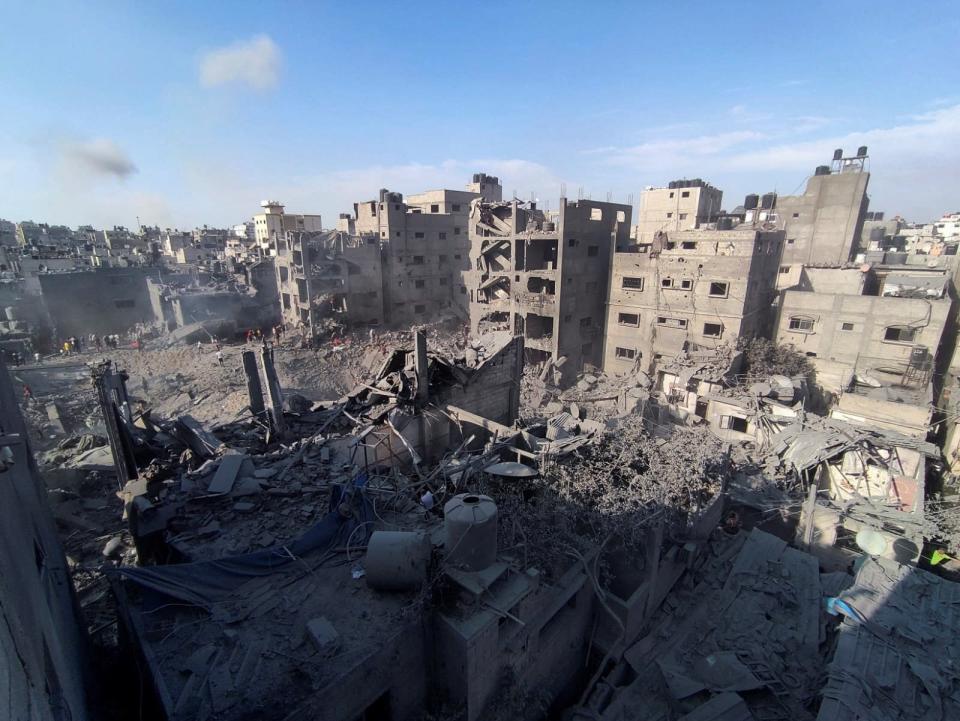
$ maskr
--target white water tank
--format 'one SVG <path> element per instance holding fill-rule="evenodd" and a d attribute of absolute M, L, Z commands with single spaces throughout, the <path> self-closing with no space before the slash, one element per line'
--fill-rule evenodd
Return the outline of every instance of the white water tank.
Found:
<path fill-rule="evenodd" d="M 444 509 L 446 538 L 445 543 L 446 563 L 463 570 L 474 572 L 484 570 L 495 562 L 497 554 L 497 509 L 493 500 L 487 496 L 467 493 L 455 496 L 445 504 Z"/>

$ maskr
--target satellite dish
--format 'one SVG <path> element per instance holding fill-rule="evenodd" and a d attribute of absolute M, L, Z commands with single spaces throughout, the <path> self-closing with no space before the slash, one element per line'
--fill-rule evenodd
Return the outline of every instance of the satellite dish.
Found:
<path fill-rule="evenodd" d="M 483 472 L 496 476 L 510 478 L 531 478 L 538 475 L 538 470 L 517 462 L 500 462 L 491 465 L 485 468 Z"/>
<path fill-rule="evenodd" d="M 882 555 L 887 551 L 888 543 L 887 539 L 881 534 L 875 530 L 864 528 L 857 532 L 855 540 L 857 545 L 863 552 L 873 556 L 878 556 Z"/>

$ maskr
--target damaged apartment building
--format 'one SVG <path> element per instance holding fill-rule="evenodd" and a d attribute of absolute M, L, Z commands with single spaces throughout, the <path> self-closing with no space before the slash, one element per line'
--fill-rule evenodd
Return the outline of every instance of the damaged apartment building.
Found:
<path fill-rule="evenodd" d="M 615 246 L 628 242 L 632 208 L 623 204 L 561 198 L 559 213 L 551 219 L 532 202 L 475 202 L 470 215 L 470 271 L 464 274 L 469 293 L 471 330 L 476 334 L 491 330 L 504 330 L 524 336 L 528 363 L 551 363 L 565 381 L 573 378 L 588 365 L 598 367 L 602 359 L 604 303 L 611 254 Z"/>
<path fill-rule="evenodd" d="M 775 283 L 783 245 L 784 232 L 753 222 L 738 223 L 734 216 L 709 216 L 712 220 L 682 229 L 664 230 L 661 226 L 648 238 L 647 230 L 657 225 L 648 213 L 663 214 L 661 195 L 687 193 L 682 187 L 646 191 L 642 205 L 640 244 L 617 244 L 612 257 L 602 366 L 607 373 L 620 374 L 636 366 L 651 369 L 660 358 L 672 359 L 681 350 L 708 349 L 768 333 L 770 306 L 776 296 Z M 719 191 L 709 194 L 711 206 L 719 206 Z M 656 203 L 645 200 L 648 193 L 657 197 Z M 703 185 L 690 191 L 704 191 L 712 186 Z"/>
<path fill-rule="evenodd" d="M 951 359 L 952 338 L 943 345 L 944 338 L 953 332 L 955 311 L 951 280 L 948 273 L 882 269 L 882 273 L 868 266 L 854 267 L 803 267 L 798 284 L 781 293 L 776 336 L 777 343 L 790 344 L 810 358 L 815 367 L 817 384 L 836 398 L 831 416 L 853 422 L 889 428 L 924 440 L 934 415 L 934 381 Z"/>
<path fill-rule="evenodd" d="M 315 325 L 324 317 L 339 318 L 348 323 L 374 325 L 395 325 L 421 323 L 446 313 L 466 318 L 468 305 L 462 274 L 469 266 L 468 214 L 473 200 L 498 201 L 503 197 L 499 178 L 478 172 L 465 190 L 434 190 L 408 196 L 382 188 L 377 199 L 355 203 L 353 215 L 345 214 L 338 219 L 337 230 L 329 233 L 290 233 L 277 240 L 277 272 L 285 321 L 309 326 L 312 317 Z"/>

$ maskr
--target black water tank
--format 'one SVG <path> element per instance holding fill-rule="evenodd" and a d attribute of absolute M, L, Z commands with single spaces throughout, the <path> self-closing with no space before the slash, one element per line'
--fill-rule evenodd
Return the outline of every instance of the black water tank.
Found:
<path fill-rule="evenodd" d="M 480 178 L 480 174 L 473 174 L 473 183 L 477 183 L 481 182 Z"/>
<path fill-rule="evenodd" d="M 878 221 L 882 221 L 884 218 L 884 212 L 875 212 L 874 215 L 874 220 Z"/>
<path fill-rule="evenodd" d="M 749 194 L 745 196 L 744 207 L 745 210 L 752 210 L 757 208 L 759 201 L 759 195 L 755 194 Z"/>
<path fill-rule="evenodd" d="M 815 175 L 830 175 L 830 166 L 822 165 L 817 167 L 815 171 Z"/>
<path fill-rule="evenodd" d="M 776 193 L 767 193 L 762 196 L 761 203 L 761 208 L 767 210 L 775 208 L 776 198 Z"/>
<path fill-rule="evenodd" d="M 833 159 L 834 161 L 841 160 L 843 156 L 843 150 L 839 148 L 834 151 Z"/>
<path fill-rule="evenodd" d="M 677 181 L 672 181 L 668 183 L 668 189 L 676 189 L 677 185 Z"/>
<path fill-rule="evenodd" d="M 733 226 L 733 218 L 727 216 L 723 216 L 718 218 L 717 225 L 717 230 L 731 230 Z"/>
<path fill-rule="evenodd" d="M 868 150 L 867 146 L 860 146 L 857 151 L 857 157 L 866 157 L 867 155 L 867 150 Z"/>

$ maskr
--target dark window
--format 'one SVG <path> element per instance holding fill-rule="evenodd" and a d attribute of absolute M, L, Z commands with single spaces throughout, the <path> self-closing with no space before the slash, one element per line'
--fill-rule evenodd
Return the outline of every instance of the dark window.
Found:
<path fill-rule="evenodd" d="M 589 317 L 581 318 L 579 324 L 581 328 L 589 328 L 592 324 L 592 319 Z"/>
<path fill-rule="evenodd" d="M 814 320 L 810 318 L 798 317 L 791 317 L 789 320 L 789 330 L 808 331 L 812 331 L 814 327 Z"/>
<path fill-rule="evenodd" d="M 674 192 L 670 192 L 669 195 L 670 198 L 674 198 L 675 194 Z"/>
<path fill-rule="evenodd" d="M 709 295 L 715 297 L 727 297 L 728 293 L 728 283 L 722 282 L 710 282 Z"/>
<path fill-rule="evenodd" d="M 430 212 L 433 213 L 439 213 L 439 205 L 437 204 L 432 204 L 430 207 Z"/>
<path fill-rule="evenodd" d="M 692 241 L 685 241 L 681 243 L 681 248 L 685 250 L 695 250 L 697 246 L 697 243 Z M 681 220 L 683 217 L 681 215 Z"/>
<path fill-rule="evenodd" d="M 401 233 L 400 231 L 396 231 L 395 234 L 396 237 L 400 237 Z"/>
<path fill-rule="evenodd" d="M 452 212 L 459 212 L 461 208 L 460 204 L 452 204 L 451 207 Z"/>
<path fill-rule="evenodd" d="M 738 432 L 747 433 L 748 423 L 746 419 L 734 416 L 720 416 L 720 428 L 733 430 Z"/>
<path fill-rule="evenodd" d="M 683 198 L 687 198 L 690 196 L 690 192 L 688 191 L 684 191 L 681 193 L 681 197 Z"/>
<path fill-rule="evenodd" d="M 444 277 L 440 277 L 442 278 L 439 278 L 439 285 L 444 286 L 448 285 L 448 279 Z"/>
<path fill-rule="evenodd" d="M 460 260 L 461 258 L 461 254 L 455 254 L 454 258 L 457 260 Z"/>
<path fill-rule="evenodd" d="M 673 217 L 673 213 L 671 212 L 667 212 L 666 215 L 667 218 L 671 218 Z"/>
<path fill-rule="evenodd" d="M 460 235 L 461 233 L 461 228 L 459 227 L 454 227 L 454 235 Z"/>
<path fill-rule="evenodd" d="M 415 287 L 418 288 L 424 288 L 425 286 L 425 281 L 421 279 L 415 281 Z"/>
<path fill-rule="evenodd" d="M 722 337 L 722 323 L 712 323 L 706 322 L 703 327 L 703 335 L 707 337 Z"/>
<path fill-rule="evenodd" d="M 622 279 L 622 288 L 626 289 L 643 290 L 644 288 L 644 277 L 630 277 L 624 276 Z"/>
<path fill-rule="evenodd" d="M 571 237 L 568 241 L 568 247 L 575 247 L 576 245 L 576 239 L 572 238 Z"/>
<path fill-rule="evenodd" d="M 917 328 L 912 328 L 900 326 L 892 326 L 885 329 L 884 340 L 894 342 L 912 342 L 916 339 L 917 332 Z"/>
<path fill-rule="evenodd" d="M 673 280 L 670 278 L 665 278 L 661 279 L 661 286 L 664 288 L 669 288 L 673 286 Z"/>
<path fill-rule="evenodd" d="M 438 236 L 440 240 L 445 240 L 447 236 L 446 232 L 440 232 L 439 231 Z"/>
<path fill-rule="evenodd" d="M 680 213 L 678 217 L 680 221 L 681 220 L 686 220 L 688 215 L 687 213 Z M 695 248 L 695 244 L 693 244 L 694 246 Z"/>
<path fill-rule="evenodd" d="M 616 358 L 621 359 L 627 359 L 631 360 L 635 358 L 636 354 L 636 350 L 631 348 L 616 347 Z"/>
<path fill-rule="evenodd" d="M 853 331 L 854 329 L 854 324 L 850 322 L 843 322 L 841 325 L 841 330 L 844 331 Z"/>
<path fill-rule="evenodd" d="M 639 326 L 640 318 L 639 314 L 627 313 L 618 313 L 618 324 L 629 326 Z"/>
<path fill-rule="evenodd" d="M 681 289 L 685 289 L 688 290 L 692 288 L 692 280 L 686 279 L 682 280 L 681 281 Z"/>
<path fill-rule="evenodd" d="M 780 266 L 779 269 L 779 274 L 788 274 L 790 271 L 790 266 Z"/>
<path fill-rule="evenodd" d="M 794 218 L 799 218 L 800 216 L 801 215 L 797 212 L 796 212 L 792 214 L 793 219 Z"/>
<path fill-rule="evenodd" d="M 588 257 L 597 257 L 599 252 L 599 247 L 595 245 L 588 246 L 588 251 L 587 253 Z"/>
<path fill-rule="evenodd" d="M 414 312 L 417 314 L 421 314 L 425 313 L 425 305 L 415 305 Z"/>
<path fill-rule="evenodd" d="M 687 319 L 681 319 L 665 317 L 657 317 L 657 324 L 663 326 L 684 329 L 687 327 Z"/>
<path fill-rule="evenodd" d="M 415 238 L 420 239 L 424 238 L 425 236 L 426 235 L 422 232 L 415 232 Z"/>

